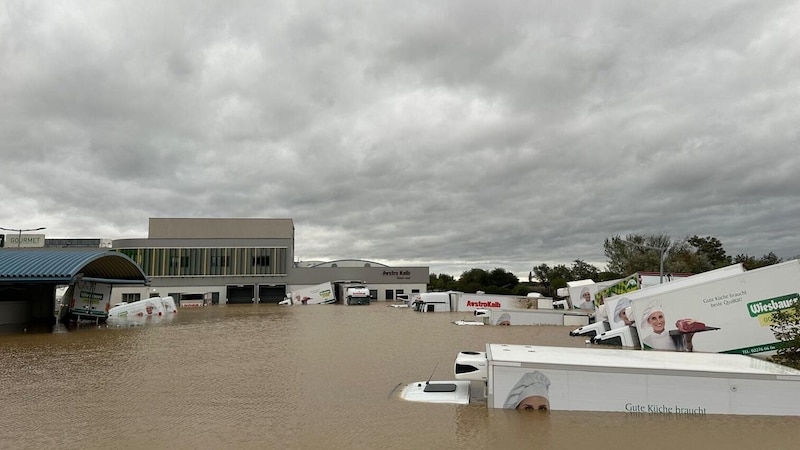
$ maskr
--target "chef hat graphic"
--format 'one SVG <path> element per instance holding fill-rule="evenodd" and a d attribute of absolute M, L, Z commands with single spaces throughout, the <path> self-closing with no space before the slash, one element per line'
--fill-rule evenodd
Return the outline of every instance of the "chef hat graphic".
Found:
<path fill-rule="evenodd" d="M 535 371 L 524 374 L 511 390 L 509 393 L 503 408 L 510 409 L 515 409 L 523 399 L 533 396 L 538 396 L 550 399 L 548 394 L 549 392 L 550 381 L 545 375 L 538 371 Z"/>

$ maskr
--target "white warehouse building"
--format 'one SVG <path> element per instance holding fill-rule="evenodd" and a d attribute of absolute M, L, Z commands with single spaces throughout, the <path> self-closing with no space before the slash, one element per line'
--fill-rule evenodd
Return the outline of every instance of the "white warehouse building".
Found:
<path fill-rule="evenodd" d="M 123 286 L 113 289 L 111 303 L 128 302 L 155 296 L 172 296 L 179 302 L 183 299 L 203 299 L 209 303 L 278 303 L 293 291 L 328 282 L 343 280 L 359 280 L 369 287 L 373 301 L 394 301 L 398 294 L 425 292 L 429 278 L 429 267 L 392 267 L 372 261 L 353 259 L 306 264 L 295 263 L 294 244 L 295 229 L 292 219 L 230 218 L 150 218 L 148 237 L 140 239 L 120 239 L 112 241 L 112 248 L 132 258 L 148 277 L 149 286 Z"/>

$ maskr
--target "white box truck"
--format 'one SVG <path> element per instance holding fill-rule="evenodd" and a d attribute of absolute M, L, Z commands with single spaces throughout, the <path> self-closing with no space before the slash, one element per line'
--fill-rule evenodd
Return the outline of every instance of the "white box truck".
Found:
<path fill-rule="evenodd" d="M 678 353 L 589 348 L 568 348 L 489 344 L 486 349 L 487 361 L 487 405 L 492 408 L 515 408 L 522 406 L 547 404 L 545 408 L 555 410 L 607 411 L 637 414 L 685 415 L 728 414 L 776 415 L 800 415 L 800 371 L 759 359 L 740 355 Z M 543 399 L 525 400 L 527 394 L 542 395 Z M 608 389 L 609 386 L 624 386 L 624 389 Z"/>
<path fill-rule="evenodd" d="M 362 281 L 336 281 L 333 283 L 336 302 L 345 305 L 369 305 L 371 300 L 371 296 L 368 286 Z"/>
<path fill-rule="evenodd" d="M 62 304 L 65 312 L 61 315 L 63 320 L 68 321 L 88 321 L 101 322 L 106 320 L 108 316 L 108 312 L 111 307 L 110 301 L 112 288 L 112 284 L 81 280 L 69 286 L 62 298 Z"/>
<path fill-rule="evenodd" d="M 566 326 L 587 325 L 589 321 L 589 314 L 585 312 L 568 310 L 540 309 L 479 309 L 474 312 L 475 319 L 482 321 L 486 325 L 543 325 Z"/>
<path fill-rule="evenodd" d="M 325 304 L 330 304 L 336 302 L 333 285 L 330 282 L 320 283 L 320 284 L 292 291 L 289 297 L 291 304 L 296 305 Z"/>
<path fill-rule="evenodd" d="M 509 321 L 515 325 L 562 325 L 575 326 L 588 324 L 591 312 L 553 308 L 552 299 L 539 296 L 523 296 L 471 293 L 466 293 L 455 291 L 433 292 L 421 293 L 420 297 L 415 306 L 415 310 L 423 312 L 470 312 L 486 324 L 496 324 Z M 500 319 L 513 314 L 516 319 Z M 458 324 L 474 324 L 474 322 L 459 321 Z"/>
<path fill-rule="evenodd" d="M 639 347 L 640 343 L 636 328 L 633 324 L 635 317 L 627 317 L 626 309 L 635 301 L 639 301 L 660 294 L 697 285 L 710 280 L 720 279 L 739 274 L 745 271 L 742 264 L 735 264 L 729 266 L 687 277 L 675 278 L 671 281 L 605 299 L 607 318 L 607 324 L 606 329 L 591 338 L 591 342 L 597 344 L 618 345 L 626 347 Z M 578 329 L 572 335 L 578 335 Z"/>
<path fill-rule="evenodd" d="M 632 301 L 632 311 L 642 349 L 650 349 L 717 353 L 770 354 L 786 344 L 778 339 L 771 328 L 773 312 L 792 308 L 800 298 L 800 259 L 747 271 L 718 279 L 710 280 Z"/>
<path fill-rule="evenodd" d="M 574 348 L 496 344 L 487 344 L 484 352 L 462 352 L 457 355 L 454 366 L 455 381 L 421 381 L 408 384 L 400 391 L 400 398 L 420 402 L 445 402 L 461 404 L 475 400 L 484 401 L 489 408 L 550 411 L 606 411 L 633 415 L 698 416 L 719 414 L 800 416 L 800 371 L 750 356 L 735 354 L 706 354 L 675 352 L 648 352 L 602 348 Z M 483 388 L 483 395 L 472 395 L 473 389 L 467 389 L 466 383 Z M 616 385 L 619 389 L 608 389 Z"/>

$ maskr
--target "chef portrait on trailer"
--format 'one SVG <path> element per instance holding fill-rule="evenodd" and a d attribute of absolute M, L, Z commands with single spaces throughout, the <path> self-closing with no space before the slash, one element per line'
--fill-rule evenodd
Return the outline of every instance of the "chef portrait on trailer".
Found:
<path fill-rule="evenodd" d="M 675 343 L 666 327 L 666 318 L 662 307 L 660 303 L 651 303 L 644 311 L 640 325 L 645 330 L 649 329 L 651 333 L 647 335 L 642 339 L 642 343 L 647 347 L 659 350 L 669 350 L 676 351 Z"/>
<path fill-rule="evenodd" d="M 514 386 L 509 393 L 503 406 L 504 409 L 530 410 L 549 411 L 550 407 L 549 398 L 549 391 L 550 381 L 547 376 L 538 371 L 532 371 L 524 374 Z"/>

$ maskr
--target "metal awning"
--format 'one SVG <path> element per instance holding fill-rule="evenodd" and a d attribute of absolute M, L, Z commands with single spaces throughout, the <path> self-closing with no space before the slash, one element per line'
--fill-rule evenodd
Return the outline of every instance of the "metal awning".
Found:
<path fill-rule="evenodd" d="M 25 283 L 69 284 L 79 279 L 114 284 L 148 284 L 147 277 L 139 266 L 129 257 L 114 250 L 102 249 L 0 249 L 0 284 Z"/>

